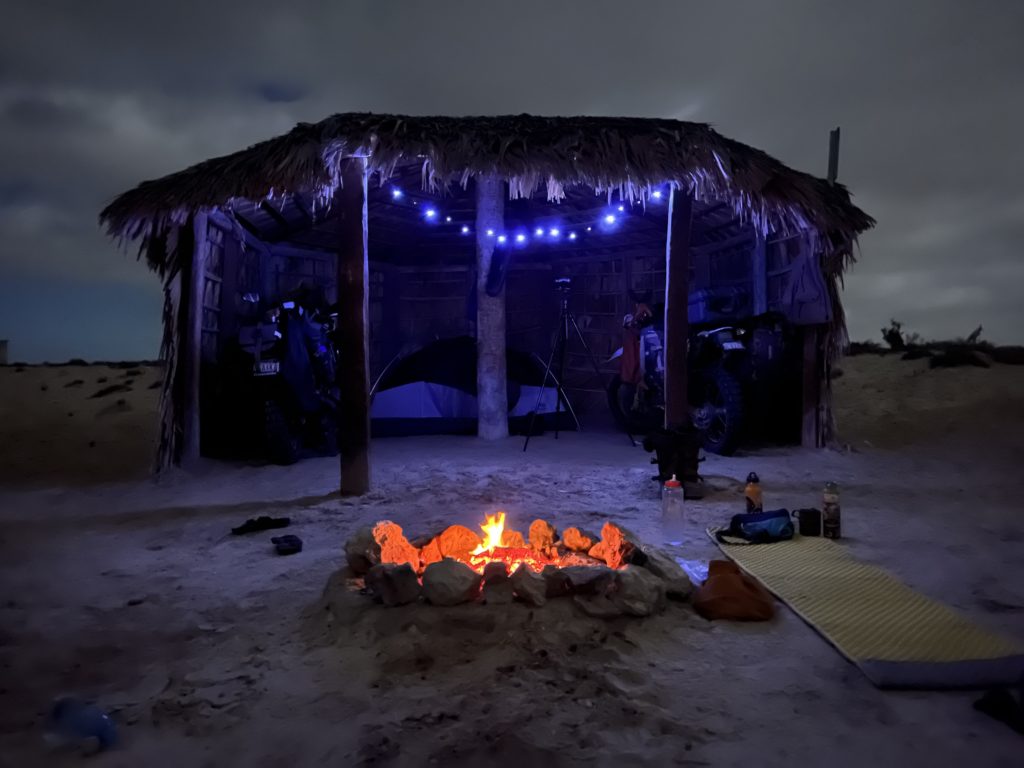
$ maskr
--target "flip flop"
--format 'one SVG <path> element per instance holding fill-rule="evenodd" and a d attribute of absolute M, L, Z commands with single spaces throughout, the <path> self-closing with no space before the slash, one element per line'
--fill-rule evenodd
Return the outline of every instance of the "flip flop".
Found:
<path fill-rule="evenodd" d="M 270 540 L 275 546 L 277 554 L 282 555 L 289 555 L 298 553 L 302 551 L 303 545 L 302 540 L 298 537 L 294 535 L 285 535 L 278 537 L 274 537 Z"/>
<path fill-rule="evenodd" d="M 231 529 L 232 535 L 239 535 L 266 530 L 282 528 L 287 527 L 290 523 L 290 518 L 286 517 L 278 518 L 274 518 L 267 516 L 261 516 L 259 517 L 250 519 L 240 526 Z"/>

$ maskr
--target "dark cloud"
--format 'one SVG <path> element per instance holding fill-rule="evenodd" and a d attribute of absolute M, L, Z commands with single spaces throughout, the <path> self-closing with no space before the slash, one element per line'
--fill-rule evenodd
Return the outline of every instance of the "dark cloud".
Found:
<path fill-rule="evenodd" d="M 96 213 L 113 195 L 134 184 L 285 131 L 296 122 L 348 110 L 454 114 L 624 114 L 704 120 L 802 170 L 824 173 L 829 128 L 843 126 L 840 177 L 880 225 L 862 241 L 862 258 L 847 279 L 846 302 L 853 336 L 872 336 L 893 315 L 927 335 L 965 333 L 982 321 L 991 338 L 1018 339 L 1024 313 L 1015 300 L 1022 284 L 1024 197 L 1018 190 L 1024 163 L 1024 3 L 1006 0 L 974 6 L 955 0 L 900 2 L 747 1 L 723 3 L 520 0 L 502 5 L 461 0 L 415 2 L 180 2 L 172 4 L 38 0 L 6 9 L 0 41 L 0 281 L 58 276 L 96 289 L 149 290 L 154 278 L 97 232 Z M 23 336 L 23 331 L 7 317 L 0 336 Z"/>

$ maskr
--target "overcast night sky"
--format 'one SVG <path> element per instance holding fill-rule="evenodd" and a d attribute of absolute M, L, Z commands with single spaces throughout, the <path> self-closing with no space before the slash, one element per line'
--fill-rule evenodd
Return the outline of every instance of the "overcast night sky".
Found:
<path fill-rule="evenodd" d="M 0 338 L 11 339 L 11 360 L 152 358 L 158 354 L 160 295 L 158 279 L 99 232 L 96 214 L 113 196 L 139 183 L 344 110 L 421 114 L 580 114 L 678 118 L 710 122 L 723 134 L 763 149 L 795 168 L 824 176 L 829 128 L 842 126 L 840 178 L 879 225 L 861 241 L 861 259 L 847 279 L 844 298 L 853 338 L 880 338 L 879 329 L 892 316 L 928 337 L 964 335 L 983 322 L 985 339 L 1024 342 L 1024 190 L 1024 2 L 822 2 L 561 1 L 301 2 L 133 2 L 36 0 L 5 4 L 0 50 Z"/>

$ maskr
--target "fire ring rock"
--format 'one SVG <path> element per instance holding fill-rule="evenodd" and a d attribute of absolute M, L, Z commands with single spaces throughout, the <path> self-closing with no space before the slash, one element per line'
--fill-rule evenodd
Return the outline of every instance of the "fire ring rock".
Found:
<path fill-rule="evenodd" d="M 421 589 L 417 576 L 411 565 L 406 562 L 398 565 L 387 563 L 373 566 L 365 577 L 366 586 L 388 606 L 396 606 L 403 605 L 416 601 L 420 595 Z"/>
<path fill-rule="evenodd" d="M 451 606 L 474 600 L 479 594 L 482 577 L 465 564 L 450 558 L 446 558 L 426 566 L 423 575 L 423 595 L 432 604 L 442 606 Z"/>
<path fill-rule="evenodd" d="M 684 601 L 690 598 L 694 588 L 691 581 L 686 573 L 678 563 L 669 555 L 652 547 L 644 550 L 646 557 L 643 567 L 662 580 L 665 585 L 666 594 L 669 599 Z"/>
<path fill-rule="evenodd" d="M 616 588 L 611 596 L 612 602 L 620 609 L 623 614 L 640 617 L 649 616 L 664 609 L 666 600 L 666 587 L 663 581 L 645 568 L 634 566 L 629 566 L 615 573 Z"/>
<path fill-rule="evenodd" d="M 379 543 L 374 539 L 373 530 L 369 527 L 363 527 L 358 530 L 346 543 L 344 548 L 347 562 L 353 573 L 357 575 L 364 575 L 375 565 L 381 562 L 381 549 Z"/>
<path fill-rule="evenodd" d="M 546 602 L 547 585 L 543 576 L 525 565 L 520 565 L 512 575 L 509 580 L 515 596 L 525 603 L 537 607 L 543 606 Z"/>
<path fill-rule="evenodd" d="M 485 567 L 483 573 L 483 586 L 482 593 L 484 601 L 489 605 L 504 604 L 512 602 L 513 596 L 513 588 L 508 574 L 507 565 L 503 562 L 490 562 Z"/>

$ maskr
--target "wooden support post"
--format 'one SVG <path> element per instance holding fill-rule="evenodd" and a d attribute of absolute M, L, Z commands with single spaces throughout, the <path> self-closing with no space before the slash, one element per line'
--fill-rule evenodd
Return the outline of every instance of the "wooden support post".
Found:
<path fill-rule="evenodd" d="M 803 326 L 802 399 L 802 412 L 801 445 L 805 447 L 820 447 L 819 407 L 821 398 L 821 382 L 820 335 L 819 328 L 815 326 Z"/>
<path fill-rule="evenodd" d="M 756 317 L 763 315 L 767 312 L 767 257 L 766 238 L 759 232 L 756 237 L 755 247 L 752 251 L 752 267 L 751 272 L 752 280 L 753 314 Z"/>
<path fill-rule="evenodd" d="M 665 328 L 665 428 L 678 428 L 689 423 L 687 388 L 687 368 L 689 327 L 688 310 L 690 255 L 689 251 L 692 215 L 692 199 L 686 189 L 672 189 L 669 199 L 666 250 Z"/>
<path fill-rule="evenodd" d="M 478 436 L 486 440 L 496 440 L 508 437 L 507 373 L 506 368 L 506 312 L 504 287 L 496 297 L 488 296 L 486 288 L 497 238 L 486 234 L 488 230 L 498 234 L 504 227 L 504 181 L 494 174 L 477 176 L 476 182 L 477 313 L 477 368 Z"/>
<path fill-rule="evenodd" d="M 206 213 L 198 213 L 192 219 L 191 233 L 179 233 L 179 252 L 184 250 L 183 246 L 191 240 L 191 249 L 181 265 L 184 271 L 182 285 L 186 313 L 184 337 L 182 343 L 184 386 L 182 392 L 182 432 L 178 462 L 183 466 L 193 465 L 200 457 L 201 418 L 200 405 L 203 306 L 208 245 L 208 221 Z"/>
<path fill-rule="evenodd" d="M 369 443 L 370 439 L 370 413 L 368 283 L 368 222 L 366 161 L 362 157 L 343 161 L 341 172 L 342 187 L 337 190 L 333 204 L 338 223 L 337 286 L 338 313 L 337 322 L 338 362 L 336 375 L 340 398 L 337 414 L 338 445 L 340 456 L 340 491 L 342 495 L 363 495 L 370 489 Z"/>

